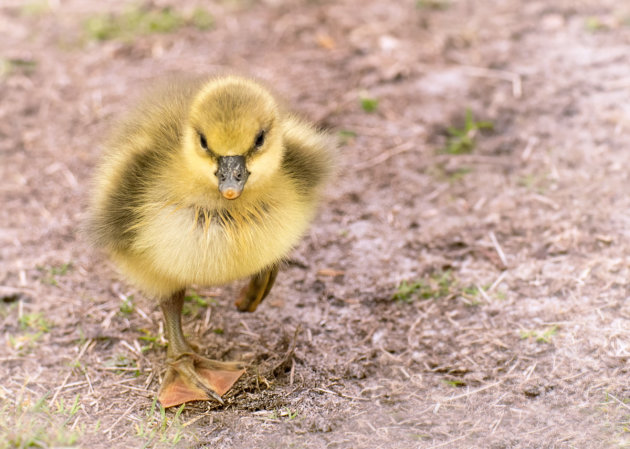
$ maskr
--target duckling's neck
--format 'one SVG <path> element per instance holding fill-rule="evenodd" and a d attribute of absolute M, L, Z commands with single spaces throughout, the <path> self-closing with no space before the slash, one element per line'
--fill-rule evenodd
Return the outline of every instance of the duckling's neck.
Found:
<path fill-rule="evenodd" d="M 261 200 L 254 202 L 250 202 L 242 204 L 230 204 L 236 201 L 227 202 L 227 207 L 217 206 L 213 207 L 209 207 L 202 205 L 195 205 L 190 207 L 193 222 L 198 228 L 202 228 L 206 230 L 211 226 L 216 226 L 224 228 L 229 227 L 236 227 L 242 225 L 255 225 L 263 223 L 273 208 L 269 200 Z"/>

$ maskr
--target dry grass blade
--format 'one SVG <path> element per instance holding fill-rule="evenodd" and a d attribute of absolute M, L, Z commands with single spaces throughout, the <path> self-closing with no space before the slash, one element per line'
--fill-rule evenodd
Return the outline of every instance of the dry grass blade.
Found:
<path fill-rule="evenodd" d="M 492 243 L 505 269 L 506 267 L 507 269 L 508 265 L 507 260 L 505 254 L 498 241 L 493 231 L 490 231 L 489 236 Z"/>
<path fill-rule="evenodd" d="M 330 390 L 322 388 L 315 388 L 312 390 L 321 392 L 334 395 L 347 399 L 361 401 L 371 401 L 371 399 L 353 396 L 348 395 Z"/>
<path fill-rule="evenodd" d="M 297 342 L 297 338 L 302 329 L 301 325 L 298 325 L 295 330 L 293 336 L 291 340 L 288 348 L 281 360 L 274 365 L 270 372 L 275 375 L 277 371 L 286 365 L 293 357 Z"/>
<path fill-rule="evenodd" d="M 435 449 L 452 445 L 454 443 L 463 439 L 467 437 L 467 435 L 463 435 L 458 437 L 442 443 L 435 445 L 429 447 L 428 449 Z"/>
<path fill-rule="evenodd" d="M 59 394 L 66 386 L 67 382 L 72 374 L 71 370 L 66 376 L 63 381 L 61 385 L 56 388 L 53 396 L 49 402 L 49 407 L 53 406 Z M 79 353 L 75 358 L 71 364 L 71 366 L 75 366 L 84 354 L 89 346 L 93 343 L 93 339 L 88 339 L 83 345 Z"/>
<path fill-rule="evenodd" d="M 354 166 L 354 171 L 360 171 L 368 169 L 385 162 L 395 156 L 406 152 L 418 147 L 419 145 L 412 142 L 405 142 L 385 151 L 377 156 L 363 163 L 360 163 Z"/>
<path fill-rule="evenodd" d="M 606 393 L 608 394 L 606 395 L 610 397 L 622 406 L 627 409 L 630 410 L 630 406 L 619 399 L 610 393 Z"/>
<path fill-rule="evenodd" d="M 131 411 L 137 406 L 138 401 L 134 401 L 131 406 L 128 407 L 125 412 L 120 415 L 107 429 L 103 430 L 103 434 L 108 434 L 114 430 L 119 422 L 127 416 L 128 416 Z"/>
<path fill-rule="evenodd" d="M 467 66 L 463 66 L 465 73 L 470 76 L 479 77 L 491 78 L 503 80 L 511 82 L 512 86 L 512 94 L 516 99 L 520 99 L 523 93 L 521 76 L 517 73 L 503 70 L 490 69 L 481 67 Z"/>
<path fill-rule="evenodd" d="M 494 383 L 478 388 L 478 389 L 447 398 L 443 398 L 437 402 L 441 403 L 445 403 L 454 401 L 463 398 L 472 396 L 481 392 L 495 387 L 503 383 L 503 381 L 501 380 Z"/>

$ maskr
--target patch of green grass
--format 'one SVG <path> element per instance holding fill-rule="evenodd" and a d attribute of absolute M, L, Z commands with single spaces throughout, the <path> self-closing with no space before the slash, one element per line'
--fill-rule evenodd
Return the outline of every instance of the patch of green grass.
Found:
<path fill-rule="evenodd" d="M 479 288 L 476 286 L 467 286 L 469 287 L 465 287 L 462 289 L 462 293 L 467 295 L 470 296 L 475 297 L 479 295 Z"/>
<path fill-rule="evenodd" d="M 21 448 L 71 447 L 76 445 L 85 430 L 83 425 L 79 425 L 75 422 L 78 418 L 77 414 L 80 408 L 80 397 L 77 393 L 72 402 L 67 403 L 61 398 L 50 408 L 47 404 L 48 394 L 34 400 L 29 397 L 24 397 L 21 392 L 15 400 L 0 400 L 0 449 Z"/>
<path fill-rule="evenodd" d="M 453 155 L 470 153 L 474 150 L 476 143 L 476 138 L 480 131 L 493 128 L 493 123 L 488 121 L 476 121 L 470 109 L 466 109 L 465 120 L 463 128 L 451 127 L 447 129 L 448 138 L 446 144 L 441 151 L 447 154 L 455 154 Z"/>
<path fill-rule="evenodd" d="M 168 444 L 175 446 L 181 441 L 184 435 L 181 419 L 181 414 L 185 407 L 185 403 L 178 407 L 173 416 L 169 417 L 166 411 L 161 405 L 157 403 L 157 396 L 153 401 L 143 420 L 135 424 L 136 437 L 144 440 L 143 449 L 155 447 L 156 443 Z"/>
<path fill-rule="evenodd" d="M 164 348 L 165 344 L 161 343 L 159 336 L 152 334 L 149 330 L 145 329 L 139 329 L 144 335 L 140 336 L 139 339 L 143 344 L 141 347 L 141 351 L 144 353 L 154 349 L 160 348 Z"/>
<path fill-rule="evenodd" d="M 604 23 L 597 17 L 593 16 L 587 18 L 584 25 L 587 31 L 592 32 L 596 32 L 605 30 L 609 27 Z"/>
<path fill-rule="evenodd" d="M 288 407 L 283 407 L 282 409 L 278 409 L 271 411 L 269 415 L 265 417 L 265 419 L 272 420 L 285 420 L 289 421 L 293 420 L 298 417 L 299 413 L 297 410 L 291 409 Z"/>
<path fill-rule="evenodd" d="M 465 299 L 467 306 L 478 306 L 481 302 L 480 298 L 482 294 L 480 291 L 479 287 L 470 285 L 472 286 L 463 287 L 461 290 L 461 296 Z M 487 286 L 485 289 L 487 290 Z"/>
<path fill-rule="evenodd" d="M 42 277 L 42 281 L 46 284 L 57 286 L 59 285 L 57 277 L 66 275 L 73 266 L 72 262 L 68 262 L 59 266 L 37 267 L 37 269 L 45 275 Z"/>
<path fill-rule="evenodd" d="M 361 107 L 365 112 L 371 113 L 376 111 L 379 103 L 377 99 L 371 96 L 366 92 L 364 92 L 359 95 L 359 99 Z"/>
<path fill-rule="evenodd" d="M 57 402 L 57 407 L 56 414 L 66 415 L 70 417 L 74 416 L 77 412 L 79 408 L 79 398 L 80 398 L 79 394 L 76 394 L 72 403 L 73 404 L 65 404 L 64 398 L 60 398 Z"/>
<path fill-rule="evenodd" d="M 605 424 L 606 430 L 614 432 L 614 439 L 610 439 L 611 443 L 608 447 L 629 448 L 628 433 L 630 433 L 630 416 L 628 412 L 630 402 L 630 398 L 624 397 L 624 393 L 614 394 L 604 389 L 602 401 L 598 401 L 596 412 L 603 414 L 599 421 Z"/>
<path fill-rule="evenodd" d="M 279 418 L 284 418 L 288 420 L 293 420 L 298 417 L 298 411 L 296 410 L 291 409 L 287 407 L 283 407 L 278 413 Z"/>
<path fill-rule="evenodd" d="M 427 434 L 422 434 L 412 433 L 408 435 L 410 436 L 409 437 L 416 440 L 423 441 L 431 438 L 431 435 Z"/>
<path fill-rule="evenodd" d="M 460 181 L 468 174 L 474 171 L 473 170 L 472 168 L 467 166 L 461 166 L 450 172 L 447 176 L 448 181 L 452 183 Z"/>
<path fill-rule="evenodd" d="M 453 184 L 460 182 L 469 174 L 474 172 L 474 168 L 469 166 L 464 165 L 456 167 L 451 167 L 450 164 L 446 164 L 439 162 L 430 167 L 428 170 L 429 174 L 439 180 Z"/>
<path fill-rule="evenodd" d="M 468 306 L 475 306 L 481 303 L 481 298 L 482 294 L 476 285 L 465 285 L 458 281 L 454 275 L 450 270 L 446 270 L 431 274 L 431 275 L 413 282 L 403 281 L 397 286 L 396 291 L 392 294 L 392 299 L 399 302 L 410 303 L 418 299 L 438 299 L 460 297 Z"/>
<path fill-rule="evenodd" d="M 201 307 L 206 307 L 212 303 L 212 304 L 216 304 L 215 300 L 211 298 L 207 299 L 202 297 L 195 292 L 196 291 L 191 291 L 190 294 L 185 297 L 185 301 L 193 303 Z"/>
<path fill-rule="evenodd" d="M 49 321 L 45 319 L 42 313 L 38 312 L 24 314 L 18 318 L 18 322 L 21 332 L 17 335 L 7 334 L 9 344 L 14 350 L 23 355 L 29 353 L 36 345 L 36 344 L 45 333 L 49 332 L 52 325 Z"/>
<path fill-rule="evenodd" d="M 23 16 L 40 16 L 45 14 L 50 11 L 50 5 L 48 0 L 31 0 L 25 2 L 20 9 L 20 14 Z"/>
<path fill-rule="evenodd" d="M 115 356 L 105 361 L 105 366 L 109 368 L 113 368 L 114 372 L 117 374 L 129 373 L 130 371 L 136 378 L 141 374 L 138 368 L 137 361 L 130 358 L 123 354 L 118 354 Z"/>
<path fill-rule="evenodd" d="M 124 298 L 121 303 L 119 307 L 121 314 L 126 315 L 131 315 L 135 309 L 134 299 L 134 295 L 129 295 Z"/>
<path fill-rule="evenodd" d="M 32 313 L 27 313 L 18 318 L 18 322 L 22 330 L 33 330 L 41 332 L 49 332 L 51 326 L 50 322 L 46 320 L 41 312 L 36 312 Z"/>
<path fill-rule="evenodd" d="M 354 140 L 357 136 L 357 133 L 351 130 L 341 130 L 338 132 L 339 140 L 340 144 L 345 146 L 346 145 L 354 141 Z"/>
<path fill-rule="evenodd" d="M 411 302 L 416 292 L 423 286 L 422 282 L 409 283 L 406 281 L 402 281 L 397 288 L 396 292 L 393 294 L 392 299 L 397 301 L 406 302 Z"/>
<path fill-rule="evenodd" d="M 202 31 L 211 29 L 215 25 L 214 17 L 205 9 L 200 7 L 196 7 L 193 11 L 189 20 L 192 25 L 199 30 L 203 30 Z"/>
<path fill-rule="evenodd" d="M 392 299 L 401 302 L 411 302 L 417 298 L 424 299 L 437 299 L 451 295 L 451 288 L 454 283 L 454 279 L 451 272 L 447 271 L 435 273 L 428 277 L 424 278 L 412 283 L 406 281 L 402 281 L 397 288 L 396 292 L 393 294 Z"/>
<path fill-rule="evenodd" d="M 539 330 L 521 330 L 520 335 L 521 339 L 529 339 L 533 338 L 539 343 L 551 343 L 552 337 L 557 334 L 558 329 L 559 328 L 555 325 Z"/>
<path fill-rule="evenodd" d="M 541 195 L 545 193 L 548 187 L 548 174 L 544 173 L 528 173 L 530 174 L 525 174 L 517 178 L 517 184 L 520 186 L 525 188 L 529 191 L 537 193 Z"/>
<path fill-rule="evenodd" d="M 448 0 L 416 0 L 416 7 L 420 9 L 437 10 L 444 10 L 451 6 L 451 2 Z"/>
<path fill-rule="evenodd" d="M 531 173 L 522 176 L 518 178 L 517 183 L 517 184 L 526 188 L 529 190 L 533 190 L 536 185 L 538 181 L 538 175 L 533 173 Z"/>
<path fill-rule="evenodd" d="M 195 291 L 191 291 L 187 296 L 185 296 L 183 309 L 182 313 L 187 316 L 197 316 L 202 308 L 206 308 L 210 305 L 216 305 L 216 300 L 212 298 L 206 298 L 199 296 Z"/>
<path fill-rule="evenodd" d="M 43 332 L 27 332 L 19 335 L 15 335 L 7 334 L 8 341 L 10 346 L 21 355 L 24 355 L 30 352 L 36 345 L 36 344 L 43 334 Z"/>
<path fill-rule="evenodd" d="M 214 24 L 214 18 L 208 11 L 202 8 L 196 8 L 190 15 L 185 16 L 176 10 L 168 7 L 160 8 L 145 6 L 134 6 L 119 14 L 110 14 L 93 16 L 86 20 L 84 24 L 85 32 L 90 39 L 101 41 L 112 40 L 132 41 L 136 36 L 160 33 L 168 33 L 173 32 L 185 26 L 193 26 L 200 30 L 210 29 Z"/>
<path fill-rule="evenodd" d="M 68 270 L 72 268 L 72 262 L 68 262 L 58 267 L 54 266 L 51 266 L 50 271 L 51 275 L 55 276 L 58 275 L 62 276 L 66 274 L 67 274 Z"/>
<path fill-rule="evenodd" d="M 450 386 L 454 387 L 458 387 L 465 386 L 466 384 L 464 381 L 456 379 L 455 380 L 451 379 L 443 379 L 442 382 Z"/>
<path fill-rule="evenodd" d="M 28 76 L 34 73 L 37 67 L 37 63 L 35 60 L 18 58 L 0 58 L 0 79 L 7 77 L 13 74 L 20 74 Z"/>

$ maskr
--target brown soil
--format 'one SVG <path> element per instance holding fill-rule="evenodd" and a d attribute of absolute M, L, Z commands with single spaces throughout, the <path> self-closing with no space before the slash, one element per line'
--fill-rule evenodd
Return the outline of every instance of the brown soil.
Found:
<path fill-rule="evenodd" d="M 86 39 L 83 22 L 98 13 L 124 10 L 125 2 L 48 1 L 48 7 L 27 11 L 21 1 L 5 0 L 0 5 L 0 321 L 0 437 L 12 448 L 11 432 L 47 417 L 48 426 L 77 436 L 64 444 L 83 447 L 342 448 L 591 448 L 628 447 L 630 327 L 628 276 L 630 269 L 628 172 L 630 131 L 630 6 L 613 0 L 343 1 L 158 1 L 185 12 L 204 4 L 216 21 L 209 31 L 186 25 L 170 33 L 99 42 Z M 216 358 L 247 360 L 252 366 L 227 397 L 227 406 L 193 402 L 178 416 L 170 409 L 164 419 L 152 405 L 165 364 L 161 318 L 155 304 L 126 283 L 104 257 L 90 248 L 80 232 L 91 175 L 110 125 L 148 80 L 179 70 L 195 73 L 235 71 L 268 81 L 293 109 L 334 132 L 347 131 L 339 150 L 340 170 L 309 233 L 291 257 L 269 298 L 254 314 L 238 314 L 232 303 L 241 284 L 197 291 L 210 305 L 189 304 L 184 328 L 203 353 Z M 444 154 L 450 125 L 461 128 L 468 108 L 476 121 L 491 121 L 494 128 L 468 133 L 476 142 L 469 154 Z M 402 282 L 422 282 L 406 301 L 393 298 Z M 363 111 L 359 99 L 363 94 L 379 100 L 375 112 Z M 64 445 L 62 436 L 41 436 L 41 447 Z M 73 414 L 58 410 L 76 399 L 79 407 Z M 49 412 L 31 408 L 43 396 Z"/>

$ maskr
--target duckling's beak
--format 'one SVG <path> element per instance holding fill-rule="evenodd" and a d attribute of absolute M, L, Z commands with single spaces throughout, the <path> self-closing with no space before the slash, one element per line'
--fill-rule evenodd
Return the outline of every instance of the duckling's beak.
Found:
<path fill-rule="evenodd" d="M 218 158 L 218 169 L 215 174 L 218 178 L 218 186 L 219 190 L 224 197 L 231 200 L 238 198 L 241 194 L 250 173 L 247 170 L 244 156 L 222 156 Z"/>

